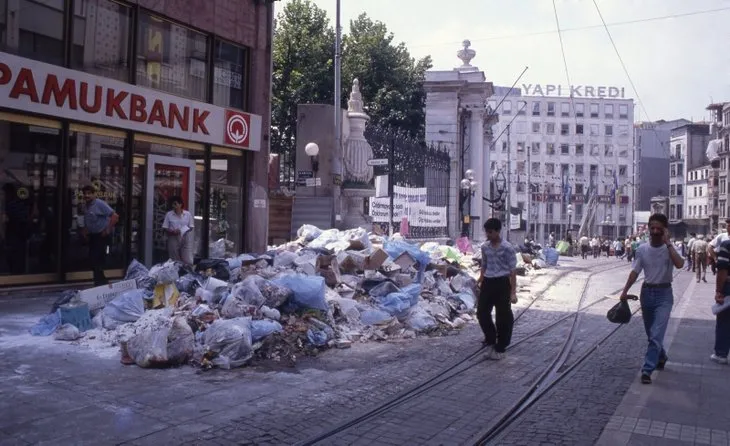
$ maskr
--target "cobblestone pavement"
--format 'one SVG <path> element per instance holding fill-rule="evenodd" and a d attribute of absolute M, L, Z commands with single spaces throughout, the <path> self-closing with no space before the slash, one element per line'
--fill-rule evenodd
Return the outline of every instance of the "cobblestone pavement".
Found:
<path fill-rule="evenodd" d="M 105 358 L 59 342 L 33 343 L 21 334 L 48 309 L 49 299 L 0 301 L 0 358 L 7 367 L 0 368 L 0 444 L 22 444 L 293 444 L 339 423 L 419 383 L 477 349 L 481 336 L 475 324 L 452 336 L 383 343 L 356 344 L 352 349 L 331 351 L 313 359 L 305 358 L 292 370 L 257 367 L 197 374 L 195 369 L 147 370 L 119 365 L 118 358 Z M 537 365 L 544 364 L 556 344 L 549 336 L 566 336 L 568 325 L 556 327 L 534 342 L 527 343 L 504 361 L 506 372 L 492 363 L 483 362 L 457 384 L 442 386 L 432 398 L 412 400 L 413 408 L 423 414 L 417 419 L 405 419 L 396 427 L 385 417 L 379 426 L 391 424 L 389 430 L 373 425 L 372 432 L 349 433 L 348 440 L 371 443 L 412 443 L 417 438 L 453 444 L 454 432 L 473 425 L 476 431 L 488 414 L 477 409 L 515 398 Z M 588 272 L 576 271 L 555 283 L 545 300 L 534 305 L 516 327 L 515 339 L 566 311 L 571 311 Z M 535 278 L 528 286 L 535 293 L 575 267 L 611 265 L 608 261 L 566 259 L 563 268 Z M 597 297 L 616 288 L 615 276 L 625 277 L 626 267 L 617 272 L 605 272 L 605 285 L 597 284 L 591 295 Z M 427 439 L 423 427 L 445 416 L 463 419 L 452 426 L 442 423 L 442 428 Z M 529 301 L 523 298 L 517 307 L 524 307 Z"/>

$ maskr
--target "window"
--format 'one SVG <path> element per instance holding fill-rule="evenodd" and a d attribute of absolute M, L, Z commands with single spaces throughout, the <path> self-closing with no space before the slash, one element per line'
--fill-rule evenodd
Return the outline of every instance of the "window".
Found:
<path fill-rule="evenodd" d="M 245 109 L 246 71 L 246 50 L 242 47 L 216 39 L 214 45 L 213 64 L 214 62 L 213 93 L 213 103 L 219 106 L 240 109 Z"/>
<path fill-rule="evenodd" d="M 598 118 L 599 116 L 599 104 L 595 103 L 591 103 L 590 106 L 590 117 L 593 118 Z"/>
<path fill-rule="evenodd" d="M 699 196 L 702 197 L 703 195 L 703 188 L 701 185 L 699 188 Z"/>
<path fill-rule="evenodd" d="M 507 100 L 505 100 L 502 104 L 502 114 L 506 115 L 510 115 L 512 111 L 512 105 L 511 101 Z"/>
<path fill-rule="evenodd" d="M 576 144 L 575 149 L 575 155 L 578 156 L 583 156 L 584 154 L 584 145 L 582 144 Z"/>
<path fill-rule="evenodd" d="M 575 106 L 575 111 L 576 117 L 582 118 L 583 116 L 584 118 L 584 104 L 582 103 L 576 103 Z"/>
<path fill-rule="evenodd" d="M 561 144 L 560 147 L 561 151 L 561 155 L 568 155 L 570 154 L 569 149 L 569 145 L 567 144 Z"/>
<path fill-rule="evenodd" d="M 549 134 L 555 134 L 555 123 L 547 123 L 546 126 L 546 133 Z"/>
<path fill-rule="evenodd" d="M 569 135 L 569 131 L 570 125 L 568 124 L 561 124 L 561 135 L 565 136 L 568 135 Z"/>
<path fill-rule="evenodd" d="M 683 170 L 683 163 L 678 163 L 677 166 L 677 175 L 682 176 L 684 175 Z"/>
<path fill-rule="evenodd" d="M 628 158 L 629 155 L 628 150 L 628 145 L 624 144 L 620 144 L 619 147 L 619 151 L 618 156 L 622 158 Z"/>
<path fill-rule="evenodd" d="M 622 119 L 628 119 L 628 105 L 626 104 L 620 104 L 619 107 L 619 118 Z"/>
<path fill-rule="evenodd" d="M 584 165 L 582 164 L 576 164 L 575 167 L 575 172 L 576 176 L 580 176 L 584 175 Z"/>
<path fill-rule="evenodd" d="M 583 195 L 584 193 L 584 185 L 579 183 L 575 185 L 575 194 L 578 195 Z M 577 212 L 577 214 L 580 214 L 580 212 Z"/>
<path fill-rule="evenodd" d="M 599 125 L 597 124 L 590 124 L 590 136 L 598 136 L 599 134 Z"/>
<path fill-rule="evenodd" d="M 531 165 L 531 170 L 532 174 L 539 174 L 540 172 L 540 163 L 538 162 L 532 162 Z"/>
<path fill-rule="evenodd" d="M 606 144 L 604 150 L 604 156 L 607 157 L 613 157 L 614 155 L 613 146 L 609 144 Z"/>
<path fill-rule="evenodd" d="M 533 122 L 532 125 L 532 132 L 535 133 L 540 133 L 540 123 L 538 122 Z"/>
<path fill-rule="evenodd" d="M 27 0 L 14 1 L 0 0 L 0 51 L 6 51 L 24 57 L 56 65 L 64 65 L 64 0 L 31 1 Z M 6 27 L 6 23 L 11 24 Z"/>
<path fill-rule="evenodd" d="M 683 185 L 679 184 L 678 183 L 676 190 L 676 195 L 678 196 L 682 196 L 683 194 Z"/>
<path fill-rule="evenodd" d="M 675 155 L 673 155 L 677 158 L 681 158 L 681 148 L 682 148 L 681 144 L 676 144 L 675 147 Z"/>
<path fill-rule="evenodd" d="M 704 205 L 704 210 L 703 215 L 707 215 L 708 213 L 708 206 L 706 205 Z"/>
<path fill-rule="evenodd" d="M 592 144 L 591 146 L 591 150 L 590 155 L 593 156 L 599 156 L 600 154 L 599 144 Z"/>
<path fill-rule="evenodd" d="M 524 161 L 521 161 L 517 162 L 517 173 L 520 174 L 525 174 L 526 172 L 526 162 Z"/>
<path fill-rule="evenodd" d="M 553 155 L 555 154 L 555 150 L 554 143 L 547 143 L 546 146 L 546 153 L 549 155 Z"/>
<path fill-rule="evenodd" d="M 524 153 L 525 151 L 525 142 L 517 142 L 517 152 L 520 153 Z"/>
<path fill-rule="evenodd" d="M 675 196 L 676 194 L 676 186 L 673 184 L 670 185 L 670 190 L 669 195 L 671 196 Z"/>
<path fill-rule="evenodd" d="M 517 122 L 517 128 L 516 126 L 517 132 L 517 134 L 524 134 L 526 133 L 527 123 L 523 121 L 519 122 Z"/>
<path fill-rule="evenodd" d="M 671 204 L 673 205 L 670 205 L 670 213 L 669 218 L 672 219 L 676 219 L 676 214 L 675 205 Z"/>
<path fill-rule="evenodd" d="M 156 89 L 171 93 L 204 101 L 206 97 L 208 75 L 206 65 L 207 39 L 205 35 L 180 25 L 167 21 L 141 11 L 139 17 L 137 51 L 137 66 L 136 81 L 141 86 Z"/>
<path fill-rule="evenodd" d="M 490 164 L 490 171 L 495 171 L 496 169 L 496 162 L 494 161 L 493 160 Z"/>
<path fill-rule="evenodd" d="M 604 117 L 607 119 L 613 119 L 614 108 L 613 104 L 605 104 L 604 107 Z"/>
<path fill-rule="evenodd" d="M 720 213 L 720 217 L 722 218 L 726 218 L 727 213 L 726 212 L 726 200 L 720 200 L 719 203 Z"/>
<path fill-rule="evenodd" d="M 576 133 L 577 135 L 581 135 L 584 134 L 584 125 L 582 124 L 576 124 Z"/>
<path fill-rule="evenodd" d="M 629 132 L 628 125 L 622 124 L 618 126 L 618 132 L 619 136 L 624 137 L 625 137 L 629 136 Z"/>
<path fill-rule="evenodd" d="M 502 144 L 502 152 L 505 153 L 508 151 L 508 145 L 506 141 L 503 141 Z"/>
<path fill-rule="evenodd" d="M 625 177 L 627 176 L 628 166 L 624 165 L 619 165 L 619 170 L 618 175 L 621 177 Z"/>
<path fill-rule="evenodd" d="M 604 169 L 604 175 L 607 177 L 611 177 L 613 176 L 614 168 L 613 166 L 605 166 Z M 612 185 L 611 187 L 613 187 Z"/>
<path fill-rule="evenodd" d="M 605 133 L 604 131 L 605 136 L 613 136 L 613 125 L 605 125 Z"/>
<path fill-rule="evenodd" d="M 492 112 L 496 111 L 496 106 L 497 102 L 494 100 L 489 100 L 487 104 L 487 106 L 490 112 Z"/>
<path fill-rule="evenodd" d="M 80 71 L 123 81 L 127 81 L 129 77 L 129 68 L 128 47 L 131 23 L 131 8 L 118 3 L 107 0 L 87 0 L 80 14 L 74 14 L 74 39 L 71 54 L 72 68 Z"/>
<path fill-rule="evenodd" d="M 525 183 L 521 182 L 518 182 L 516 186 L 516 191 L 519 192 L 525 192 Z"/>
<path fill-rule="evenodd" d="M 532 154 L 538 155 L 539 153 L 540 155 L 540 143 L 538 142 L 533 142 L 532 145 Z"/>
<path fill-rule="evenodd" d="M 555 171 L 555 165 L 552 163 L 546 163 L 546 174 L 550 175 L 554 175 Z"/>
<path fill-rule="evenodd" d="M 561 116 L 564 117 L 569 117 L 570 115 L 570 103 L 566 102 L 562 102 L 564 103 L 561 103 Z"/>
<path fill-rule="evenodd" d="M 527 104 L 525 101 L 518 101 L 517 104 L 517 114 L 520 115 L 525 115 L 526 108 Z"/>
<path fill-rule="evenodd" d="M 577 219 L 581 218 L 581 217 L 583 213 L 583 204 L 575 204 L 575 216 Z M 576 194 L 578 194 L 583 195 L 582 188 L 583 185 L 576 185 L 576 191 L 578 190 L 578 186 L 582 187 L 581 188 L 581 192 L 580 193 L 576 192 Z"/>
<path fill-rule="evenodd" d="M 539 102 L 533 102 L 532 115 L 535 116 L 540 116 L 541 112 L 540 107 L 541 109 L 541 103 Z"/>
<path fill-rule="evenodd" d="M 555 103 L 553 102 L 548 102 L 547 105 L 547 116 L 555 116 Z"/>
<path fill-rule="evenodd" d="M 566 177 L 570 174 L 569 173 L 570 168 L 569 164 L 561 164 L 561 176 Z"/>

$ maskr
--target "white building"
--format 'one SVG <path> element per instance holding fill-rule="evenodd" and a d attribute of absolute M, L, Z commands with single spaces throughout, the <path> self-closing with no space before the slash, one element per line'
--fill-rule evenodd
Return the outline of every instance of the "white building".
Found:
<path fill-rule="evenodd" d="M 710 215 L 708 211 L 710 199 L 708 183 L 710 168 L 710 164 L 687 171 L 686 184 L 684 198 L 685 220 L 698 220 L 706 223 L 709 230 L 709 221 Z"/>
<path fill-rule="evenodd" d="M 622 90 L 612 87 L 573 87 L 573 97 L 538 95 L 524 96 L 516 89 L 500 104 L 499 88 L 487 104 L 493 109 L 498 107 L 499 121 L 493 128 L 494 144 L 490 148 L 490 171 L 493 175 L 501 171 L 507 173 L 507 161 L 511 161 L 510 190 L 510 206 L 523 209 L 522 220 L 528 220 L 530 228 L 523 221 L 522 226 L 538 240 L 545 240 L 550 232 L 563 233 L 570 225 L 575 235 L 586 216 L 585 232 L 607 236 L 625 235 L 631 232 L 634 203 L 632 183 L 634 179 L 633 100 L 615 97 L 622 95 Z M 525 86 L 531 93 L 556 92 L 558 88 L 551 86 L 542 87 Z M 533 193 L 528 201 L 528 181 L 532 185 Z M 573 214 L 568 217 L 568 204 L 572 204 Z M 559 90 L 566 93 L 571 90 L 563 87 Z M 617 198 L 613 192 L 617 185 Z M 591 200 L 592 191 L 596 197 Z M 608 99 L 608 89 L 612 97 Z"/>

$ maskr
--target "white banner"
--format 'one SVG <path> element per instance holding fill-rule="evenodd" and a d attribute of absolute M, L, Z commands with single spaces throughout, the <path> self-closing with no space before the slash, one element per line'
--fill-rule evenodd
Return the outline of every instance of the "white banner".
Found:
<path fill-rule="evenodd" d="M 447 216 L 446 207 L 421 206 L 416 208 L 411 214 L 409 220 L 409 225 L 416 227 L 447 227 Z"/>
<path fill-rule="evenodd" d="M 425 204 L 427 200 L 427 188 L 424 187 L 420 188 L 412 188 L 400 186 L 394 186 L 394 195 L 395 199 L 401 199 L 406 201 L 410 204 L 421 203 Z"/>
<path fill-rule="evenodd" d="M 521 214 L 513 215 L 515 214 L 510 214 L 510 230 L 516 230 L 520 228 L 521 220 Z"/>
<path fill-rule="evenodd" d="M 382 198 L 376 198 L 370 197 L 369 214 L 372 218 L 372 221 L 376 223 L 387 223 L 388 221 L 390 206 L 390 200 L 388 197 Z M 400 222 L 404 214 L 405 207 L 405 201 L 394 199 L 393 222 Z"/>

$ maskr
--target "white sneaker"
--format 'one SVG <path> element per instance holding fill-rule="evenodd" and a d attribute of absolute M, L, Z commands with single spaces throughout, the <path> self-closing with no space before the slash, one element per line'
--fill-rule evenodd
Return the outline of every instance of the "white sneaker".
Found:
<path fill-rule="evenodd" d="M 728 364 L 728 358 L 726 357 L 722 357 L 715 354 L 712 354 L 710 358 L 713 361 L 719 364 Z"/>
<path fill-rule="evenodd" d="M 495 360 L 499 360 L 504 359 L 505 355 L 505 353 L 498 352 L 493 348 L 495 347 L 490 347 L 485 356 L 486 359 Z"/>

